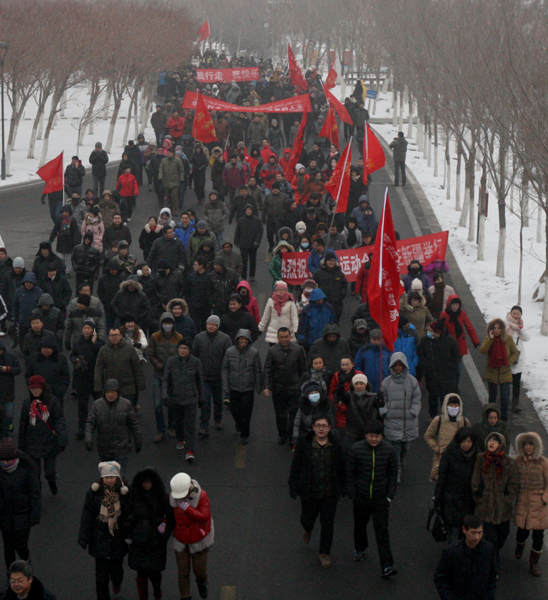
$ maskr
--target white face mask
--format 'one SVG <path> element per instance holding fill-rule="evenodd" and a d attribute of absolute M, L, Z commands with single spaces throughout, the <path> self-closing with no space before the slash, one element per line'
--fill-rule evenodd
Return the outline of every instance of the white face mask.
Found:
<path fill-rule="evenodd" d="M 320 398 L 320 393 L 318 392 L 313 392 L 309 394 L 309 400 L 311 403 L 315 403 L 319 402 Z"/>
<path fill-rule="evenodd" d="M 447 408 L 449 416 L 454 417 L 455 417 L 459 414 L 460 410 L 460 407 L 456 407 L 448 406 L 448 408 Z"/>
<path fill-rule="evenodd" d="M 162 324 L 162 329 L 166 332 L 171 332 L 174 326 L 173 324 L 169 323 L 166 323 Z"/>

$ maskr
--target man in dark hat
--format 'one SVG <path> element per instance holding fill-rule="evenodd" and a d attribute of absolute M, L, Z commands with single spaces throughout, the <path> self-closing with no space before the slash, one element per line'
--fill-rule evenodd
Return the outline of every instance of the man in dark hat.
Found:
<path fill-rule="evenodd" d="M 216 256 L 213 262 L 213 271 L 208 274 L 208 291 L 209 301 L 213 314 L 220 316 L 227 312 L 228 306 L 228 302 L 232 294 L 236 293 L 237 286 L 240 278 L 236 272 L 226 267 L 223 256 Z"/>

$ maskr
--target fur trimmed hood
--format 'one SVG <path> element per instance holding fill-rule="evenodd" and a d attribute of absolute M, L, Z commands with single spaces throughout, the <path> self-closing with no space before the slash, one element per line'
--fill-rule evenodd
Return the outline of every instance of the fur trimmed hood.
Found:
<path fill-rule="evenodd" d="M 136 291 L 138 292 L 142 292 L 142 284 L 139 282 L 132 279 L 127 279 L 129 280 L 124 281 L 120 284 L 120 288 L 122 291 L 126 291 L 130 284 L 134 286 Z"/>
<path fill-rule="evenodd" d="M 173 298 L 173 299 L 169 301 L 166 308 L 168 312 L 172 313 L 172 308 L 174 304 L 180 304 L 182 307 L 183 311 L 183 315 L 188 315 L 188 306 L 185 300 L 181 298 Z"/>
<path fill-rule="evenodd" d="M 542 440 L 538 434 L 534 432 L 525 432 L 527 433 L 522 433 L 517 436 L 515 443 L 517 455 L 521 457 L 525 456 L 524 447 L 525 443 L 531 443 L 534 447 L 533 458 L 538 459 L 542 455 L 543 451 L 543 445 Z"/>
<path fill-rule="evenodd" d="M 501 339 L 505 341 L 506 335 L 506 326 L 505 322 L 501 319 L 499 318 L 495 318 L 488 323 L 487 328 L 487 335 L 489 335 L 490 331 L 492 331 L 497 323 L 501 328 Z"/>

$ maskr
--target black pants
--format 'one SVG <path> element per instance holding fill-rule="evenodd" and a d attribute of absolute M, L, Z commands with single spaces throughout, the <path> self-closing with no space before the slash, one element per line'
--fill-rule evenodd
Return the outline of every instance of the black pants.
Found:
<path fill-rule="evenodd" d="M 484 539 L 492 543 L 494 547 L 497 564 L 499 559 L 499 553 L 509 535 L 510 525 L 510 521 L 506 521 L 499 524 L 496 524 L 484 522 L 483 526 L 484 528 Z"/>
<path fill-rule="evenodd" d="M 249 260 L 249 273 L 250 277 L 255 277 L 256 271 L 257 252 L 257 248 L 253 248 L 249 249 L 245 248 L 240 248 L 240 252 L 241 254 L 243 267 L 242 274 L 242 278 L 243 280 L 247 279 L 248 265 L 248 258 Z"/>
<path fill-rule="evenodd" d="M 73 386 L 77 396 L 78 404 L 78 430 L 84 431 L 86 419 L 87 420 L 89 409 L 89 397 L 95 398 L 94 393 L 94 381 L 92 376 L 92 379 L 73 381 Z"/>
<path fill-rule="evenodd" d="M 395 169 L 395 185 L 399 185 L 399 174 L 401 170 L 402 185 L 406 185 L 405 161 L 394 161 Z"/>
<path fill-rule="evenodd" d="M 198 307 L 193 306 L 189 308 L 190 315 L 196 326 L 198 333 L 206 330 L 206 324 L 207 318 L 211 315 L 211 311 L 210 307 L 206 303 L 202 306 Z"/>
<path fill-rule="evenodd" d="M 389 501 L 385 498 L 358 503 L 354 502 L 353 510 L 354 516 L 354 538 L 355 550 L 359 552 L 365 551 L 368 546 L 367 528 L 370 517 L 372 517 L 377 547 L 381 566 L 381 570 L 387 567 L 393 565 L 393 558 L 390 545 L 389 528 L 388 530 L 389 518 Z"/>
<path fill-rule="evenodd" d="M 29 457 L 35 466 L 39 480 L 41 480 L 41 464 L 43 460 L 45 478 L 48 482 L 51 481 L 56 481 L 56 456 L 48 456 L 50 457 L 39 458 Z"/>
<path fill-rule="evenodd" d="M 354 131 L 354 126 L 349 124 L 345 122 L 344 125 L 344 135 L 345 139 L 348 139 L 353 135 Z"/>
<path fill-rule="evenodd" d="M 512 375 L 512 399 L 514 399 L 518 400 L 520 396 L 520 385 L 522 372 L 518 373 L 516 373 Z"/>
<path fill-rule="evenodd" d="M 267 238 L 269 249 L 274 247 L 276 243 L 277 232 L 278 230 L 277 221 L 271 220 L 267 220 L 266 226 L 267 234 Z"/>
<path fill-rule="evenodd" d="M 289 392 L 282 391 L 278 392 L 273 392 L 272 396 L 276 419 L 276 424 L 279 437 L 286 439 L 291 439 L 292 435 L 294 421 L 297 411 L 300 394 L 299 392 Z"/>
<path fill-rule="evenodd" d="M 252 415 L 254 400 L 254 390 L 241 392 L 230 390 L 230 409 L 231 413 L 241 437 L 249 438 L 250 428 L 250 424 Z"/>
<path fill-rule="evenodd" d="M 536 552 L 542 552 L 543 548 L 543 542 L 544 530 L 532 530 L 532 550 Z M 525 529 L 518 528 L 516 537 L 516 541 L 523 544 L 527 539 L 529 535 L 530 531 Z"/>
<path fill-rule="evenodd" d="M 123 221 L 126 222 L 127 219 L 131 219 L 133 211 L 135 207 L 136 201 L 135 196 L 128 196 L 123 198 L 122 196 L 120 204 L 121 212 Z"/>
<path fill-rule="evenodd" d="M 157 196 L 158 203 L 160 207 L 164 207 L 165 192 L 162 180 L 153 180 L 154 186 L 154 190 Z"/>
<path fill-rule="evenodd" d="M 16 560 L 16 552 L 21 560 L 29 561 L 29 551 L 28 544 L 30 533 L 30 528 L 15 530 L 13 523 L 9 529 L 2 529 L 2 536 L 4 548 L 4 556 L 7 569 L 9 570 L 10 565 Z"/>
<path fill-rule="evenodd" d="M 432 419 L 439 414 L 439 406 L 441 401 L 443 401 L 444 396 L 440 394 L 436 393 L 430 393 L 430 391 L 428 395 L 429 407 L 429 415 Z"/>
<path fill-rule="evenodd" d="M 96 577 L 96 590 L 97 600 L 110 600 L 109 586 L 109 582 L 112 581 L 113 586 L 120 586 L 123 580 L 124 573 L 123 564 L 123 559 L 104 559 L 96 558 L 96 567 L 95 571 Z"/>
<path fill-rule="evenodd" d="M 312 531 L 316 520 L 319 514 L 321 529 L 319 551 L 320 554 L 330 554 L 333 539 L 334 525 L 337 503 L 337 498 L 335 496 L 318 499 L 301 500 L 301 524 L 304 530 L 308 532 Z"/>
<path fill-rule="evenodd" d="M 196 435 L 197 403 L 185 405 L 174 404 L 170 406 L 173 412 L 175 423 L 176 437 L 178 441 L 186 441 L 186 449 L 194 452 Z"/>
<path fill-rule="evenodd" d="M 205 171 L 194 172 L 194 190 L 198 201 L 203 201 L 205 196 L 205 192 L 206 176 Z"/>

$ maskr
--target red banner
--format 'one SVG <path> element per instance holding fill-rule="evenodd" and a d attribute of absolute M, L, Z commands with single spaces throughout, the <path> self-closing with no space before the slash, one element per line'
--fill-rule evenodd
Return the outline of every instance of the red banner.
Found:
<path fill-rule="evenodd" d="M 259 67 L 248 67 L 250 68 L 228 69 L 197 69 L 197 81 L 205 83 L 252 81 L 257 81 L 259 78 Z"/>
<path fill-rule="evenodd" d="M 448 240 L 448 230 L 436 233 L 397 241 L 398 267 L 401 275 L 406 274 L 409 263 L 414 259 L 418 260 L 425 266 L 436 260 L 445 260 Z M 282 279 L 291 285 L 299 285 L 312 276 L 307 267 L 307 263 L 310 253 L 303 252 L 295 253 L 282 253 Z M 368 255 L 374 251 L 374 245 L 350 250 L 336 251 L 341 268 L 348 281 L 356 281 L 358 272 L 362 263 L 368 261 Z"/>
<path fill-rule="evenodd" d="M 46 182 L 42 194 L 44 195 L 53 192 L 63 190 L 64 185 L 63 178 L 63 151 L 59 156 L 47 163 L 38 170 L 36 174 Z"/>
<path fill-rule="evenodd" d="M 311 112 L 311 105 L 309 96 L 305 94 L 298 96 L 267 104 L 251 107 L 244 107 L 236 105 L 203 95 L 204 102 L 208 110 L 218 110 L 228 112 L 246 112 L 261 113 L 265 112 L 290 113 Z M 187 91 L 184 98 L 182 106 L 183 109 L 196 109 L 196 92 Z"/>
<path fill-rule="evenodd" d="M 198 43 L 202 42 L 210 36 L 210 30 L 209 19 L 207 19 L 198 31 Z"/>

